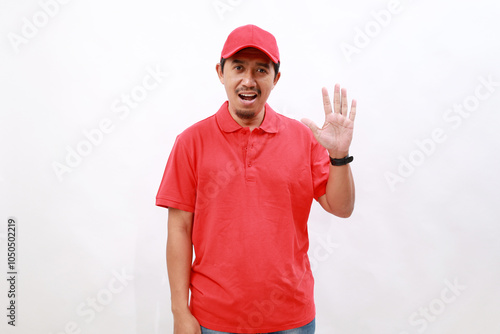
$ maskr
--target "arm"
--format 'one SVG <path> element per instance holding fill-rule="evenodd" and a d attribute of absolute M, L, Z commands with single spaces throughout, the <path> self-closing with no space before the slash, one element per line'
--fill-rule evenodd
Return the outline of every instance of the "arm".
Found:
<path fill-rule="evenodd" d="M 301 121 L 309 127 L 320 144 L 328 150 L 330 157 L 335 158 L 343 158 L 348 155 L 349 149 L 352 139 L 355 115 L 356 115 L 356 100 L 352 101 L 350 113 L 348 115 L 347 96 L 346 90 L 342 88 L 342 97 L 340 87 L 337 83 L 334 92 L 334 106 L 333 111 L 326 88 L 322 89 L 325 114 L 325 122 L 322 128 L 320 128 L 310 120 L 304 119 Z M 354 208 L 355 194 L 355 188 L 351 170 L 349 165 L 339 166 L 331 166 L 325 194 L 317 200 L 325 210 L 337 216 L 345 218 L 350 216 Z"/>
<path fill-rule="evenodd" d="M 352 214 L 354 208 L 355 196 L 355 188 L 352 173 L 349 165 L 342 166 L 330 166 L 330 172 L 325 195 L 321 196 L 318 200 L 320 204 L 326 211 L 339 217 L 346 218 Z"/>
<path fill-rule="evenodd" d="M 192 240 L 191 236 L 193 220 L 193 213 L 173 208 L 168 208 L 168 228 L 167 249 L 166 254 L 168 275 L 171 293 L 171 304 L 174 321 L 174 334 L 200 334 L 201 330 L 198 322 L 191 313 L 188 306 L 189 290 L 191 268 L 193 252 L 192 247 Z"/>

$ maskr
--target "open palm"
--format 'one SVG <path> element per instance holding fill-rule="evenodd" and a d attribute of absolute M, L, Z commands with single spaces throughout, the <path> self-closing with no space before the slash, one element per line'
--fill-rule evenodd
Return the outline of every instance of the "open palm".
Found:
<path fill-rule="evenodd" d="M 312 121 L 308 119 L 302 119 L 302 122 L 310 128 L 318 142 L 327 149 L 332 158 L 343 158 L 348 154 L 353 135 L 354 121 L 356 113 L 356 99 L 351 102 L 351 110 L 348 114 L 347 93 L 345 87 L 341 90 L 339 84 L 335 84 L 333 109 L 326 87 L 322 89 L 324 109 L 325 113 L 325 120 L 324 125 L 320 128 Z"/>

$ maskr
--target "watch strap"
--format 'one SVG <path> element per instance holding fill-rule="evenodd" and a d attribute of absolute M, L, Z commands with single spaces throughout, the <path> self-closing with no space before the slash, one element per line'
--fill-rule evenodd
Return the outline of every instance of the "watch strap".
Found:
<path fill-rule="evenodd" d="M 339 159 L 335 159 L 331 157 L 330 156 L 330 161 L 333 166 L 342 166 L 347 164 L 353 161 L 353 156 L 346 156 L 346 157 Z"/>

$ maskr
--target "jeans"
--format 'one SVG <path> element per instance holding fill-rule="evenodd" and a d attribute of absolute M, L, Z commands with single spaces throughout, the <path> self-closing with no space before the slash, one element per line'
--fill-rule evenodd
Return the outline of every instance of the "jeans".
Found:
<path fill-rule="evenodd" d="M 265 333 L 268 334 L 314 334 L 315 332 L 315 319 L 313 319 L 313 321 L 306 325 L 299 328 L 269 333 Z M 235 334 L 237 333 L 232 333 L 216 331 L 208 329 L 202 326 L 201 325 L 202 334 Z M 254 333 L 257 334 L 259 333 Z"/>

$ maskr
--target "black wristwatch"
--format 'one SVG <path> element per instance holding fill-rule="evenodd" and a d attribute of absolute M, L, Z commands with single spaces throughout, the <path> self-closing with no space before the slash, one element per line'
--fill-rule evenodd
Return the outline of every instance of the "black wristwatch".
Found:
<path fill-rule="evenodd" d="M 353 156 L 346 156 L 346 157 L 339 159 L 335 159 L 331 157 L 330 156 L 330 161 L 333 166 L 342 166 L 347 164 L 353 161 Z"/>

